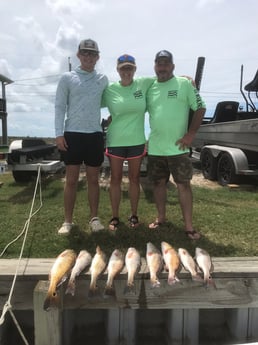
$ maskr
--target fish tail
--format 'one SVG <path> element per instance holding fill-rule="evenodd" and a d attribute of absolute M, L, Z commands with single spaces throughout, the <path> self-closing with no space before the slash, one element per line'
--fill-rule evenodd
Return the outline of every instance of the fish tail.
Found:
<path fill-rule="evenodd" d="M 100 293 L 98 287 L 96 287 L 92 288 L 94 287 L 90 288 L 92 287 L 89 288 L 88 297 L 91 298 L 98 296 Z"/>
<path fill-rule="evenodd" d="M 124 290 L 124 294 L 136 293 L 135 292 L 135 287 L 133 283 L 127 283 L 127 284 Z"/>
<path fill-rule="evenodd" d="M 197 273 L 197 274 L 192 276 L 192 280 L 194 281 L 203 282 L 203 279 L 199 273 Z"/>
<path fill-rule="evenodd" d="M 73 297 L 75 293 L 75 281 L 69 281 L 68 286 L 67 284 L 67 288 L 65 294 L 71 294 Z"/>
<path fill-rule="evenodd" d="M 115 294 L 115 290 L 113 286 L 106 286 L 104 291 L 104 295 L 107 296 L 114 296 Z"/>
<path fill-rule="evenodd" d="M 159 282 L 158 278 L 152 278 L 151 281 L 151 286 L 154 288 L 160 287 L 160 280 Z"/>
<path fill-rule="evenodd" d="M 48 293 L 44 302 L 43 309 L 47 311 L 48 310 L 51 308 L 58 308 L 60 305 L 60 299 L 56 291 L 52 293 Z"/>
<path fill-rule="evenodd" d="M 171 286 L 178 282 L 180 282 L 179 278 L 175 275 L 169 275 L 168 278 L 168 284 Z"/>

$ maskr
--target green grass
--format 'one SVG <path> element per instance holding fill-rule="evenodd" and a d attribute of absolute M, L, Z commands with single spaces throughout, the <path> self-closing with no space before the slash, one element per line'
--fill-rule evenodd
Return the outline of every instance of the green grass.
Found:
<path fill-rule="evenodd" d="M 258 256 L 258 226 L 257 203 L 258 199 L 257 186 L 250 188 L 243 187 L 232 189 L 223 186 L 215 189 L 193 186 L 194 204 L 194 220 L 195 228 L 202 232 L 203 236 L 199 241 L 191 241 L 185 236 L 181 214 L 175 187 L 171 184 L 168 194 L 167 211 L 168 225 L 157 231 L 149 230 L 148 223 L 154 220 L 156 215 L 156 209 L 153 202 L 151 190 L 146 184 L 146 178 L 141 179 L 144 185 L 139 204 L 139 216 L 142 224 L 136 229 L 130 229 L 127 224 L 127 219 L 130 213 L 128 194 L 125 185 L 122 196 L 120 217 L 123 224 L 114 235 L 107 230 L 97 233 L 91 233 L 88 228 L 89 214 L 87 202 L 85 181 L 80 181 L 78 188 L 77 200 L 74 215 L 74 221 L 76 225 L 69 237 L 59 237 L 57 231 L 63 221 L 63 179 L 59 176 L 52 176 L 42 180 L 42 195 L 43 205 L 37 214 L 31 219 L 23 257 L 55 257 L 66 248 L 72 248 L 76 250 L 86 249 L 93 255 L 98 244 L 109 255 L 116 247 L 125 251 L 129 246 L 134 246 L 140 250 L 142 256 L 145 256 L 146 243 L 150 241 L 159 247 L 162 241 L 167 241 L 177 248 L 182 247 L 188 249 L 193 255 L 196 245 L 205 248 L 213 256 Z M 21 232 L 29 215 L 35 186 L 35 182 L 28 184 L 17 184 L 10 173 L 0 175 L 0 181 L 4 183 L 0 189 L 0 215 L 1 219 L 0 238 L 0 251 Z M 106 227 L 111 216 L 111 212 L 108 189 L 102 187 L 101 191 L 99 215 Z M 17 241 L 11 245 L 1 258 L 17 258 L 20 252 L 23 236 Z M 37 193 L 34 210 L 39 206 L 39 193 Z"/>

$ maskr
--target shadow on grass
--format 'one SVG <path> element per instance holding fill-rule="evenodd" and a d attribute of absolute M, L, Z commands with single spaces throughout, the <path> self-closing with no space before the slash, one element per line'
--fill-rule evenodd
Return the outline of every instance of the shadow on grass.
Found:
<path fill-rule="evenodd" d="M 142 257 L 146 257 L 146 246 L 148 242 L 152 242 L 156 247 L 160 249 L 162 240 L 171 244 L 175 249 L 182 248 L 186 249 L 194 256 L 196 247 L 200 247 L 208 251 L 210 255 L 215 257 L 226 256 L 230 256 L 237 255 L 238 249 L 231 245 L 225 245 L 222 243 L 219 244 L 211 242 L 208 238 L 203 235 L 200 240 L 192 240 L 188 238 L 182 229 L 171 223 L 168 223 L 157 230 L 151 230 L 144 224 L 140 224 L 137 229 L 132 229 L 122 223 L 121 226 L 115 233 L 105 230 L 94 233 L 88 233 L 80 231 L 79 227 L 74 227 L 72 232 L 67 238 L 67 243 L 68 247 L 73 249 L 77 252 L 83 249 L 88 250 L 93 255 L 95 254 L 96 246 L 99 245 L 106 255 L 110 256 L 114 249 L 118 248 L 125 253 L 129 247 L 134 247 L 139 250 Z"/>

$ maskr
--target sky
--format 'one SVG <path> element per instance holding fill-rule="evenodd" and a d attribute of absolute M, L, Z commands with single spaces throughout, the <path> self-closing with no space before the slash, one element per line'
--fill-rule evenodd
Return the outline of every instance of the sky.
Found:
<path fill-rule="evenodd" d="M 154 75 L 154 56 L 160 50 L 165 49 L 173 52 L 175 65 L 175 74 L 195 76 L 198 56 L 206 57 L 200 92 L 207 105 L 206 116 L 211 116 L 218 101 L 235 100 L 245 105 L 244 100 L 240 92 L 241 66 L 243 66 L 243 87 L 253 79 L 258 68 L 258 27 L 257 23 L 258 1 L 254 0 L 120 0 L 11 0 L 0 2 L 1 23 L 0 38 L 0 73 L 14 82 L 6 86 L 8 121 L 8 136 L 54 137 L 54 105 L 56 88 L 60 76 L 69 69 L 69 60 L 73 69 L 80 64 L 76 56 L 76 50 L 81 39 L 91 38 L 97 41 L 100 49 L 100 59 L 96 67 L 98 71 L 106 74 L 111 82 L 119 79 L 116 70 L 116 58 L 126 52 L 136 57 L 137 67 L 136 77 Z M 107 109 L 102 109 L 102 118 L 108 117 Z M 148 117 L 146 117 L 146 129 L 148 133 Z"/>

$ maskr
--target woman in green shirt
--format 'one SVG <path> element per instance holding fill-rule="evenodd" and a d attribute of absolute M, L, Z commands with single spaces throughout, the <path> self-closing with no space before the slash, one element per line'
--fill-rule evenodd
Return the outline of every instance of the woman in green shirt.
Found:
<path fill-rule="evenodd" d="M 103 105 L 108 108 L 111 116 L 111 120 L 107 131 L 106 154 L 109 158 L 111 170 L 110 196 L 112 211 L 112 217 L 109 224 L 109 230 L 117 230 L 119 223 L 119 206 L 121 198 L 121 185 L 123 173 L 123 164 L 125 160 L 128 161 L 129 192 L 131 209 L 131 214 L 129 217 L 129 225 L 134 228 L 138 226 L 139 222 L 137 213 L 140 190 L 140 169 L 142 158 L 146 153 L 145 146 L 146 141 L 145 137 L 144 126 L 146 107 L 146 92 L 153 82 L 155 78 L 140 78 L 134 79 L 136 68 L 135 58 L 129 55 L 125 54 L 118 58 L 117 63 L 117 71 L 120 77 L 120 81 L 112 83 L 106 89 L 103 96 Z"/>

